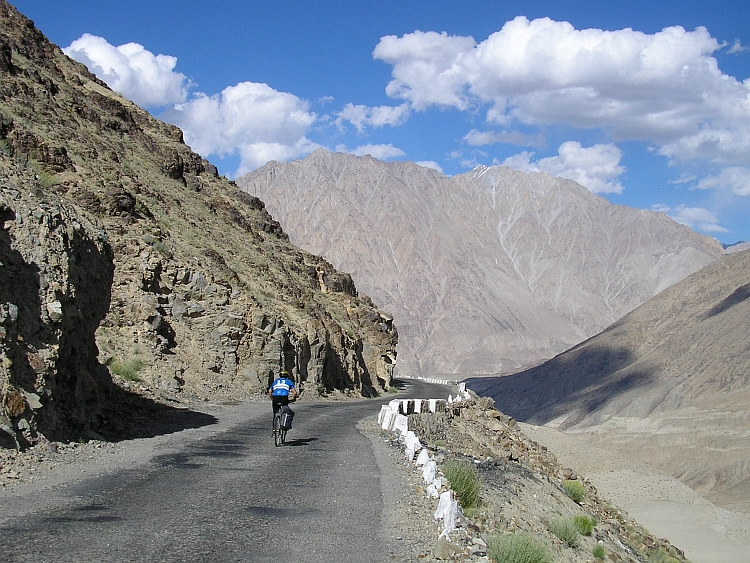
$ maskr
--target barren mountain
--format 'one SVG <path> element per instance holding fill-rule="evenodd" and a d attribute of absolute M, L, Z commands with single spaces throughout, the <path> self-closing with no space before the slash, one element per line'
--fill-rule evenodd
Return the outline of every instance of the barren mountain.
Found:
<path fill-rule="evenodd" d="M 501 410 L 522 420 L 589 434 L 618 447 L 678 478 L 717 504 L 750 512 L 750 464 L 747 438 L 750 433 L 750 290 L 750 250 L 727 255 L 651 299 L 600 334 L 537 367 L 508 377 L 475 379 L 468 385 L 477 392 L 494 396 Z"/>
<path fill-rule="evenodd" d="M 400 331 L 399 373 L 429 375 L 445 374 L 460 375 L 506 373 L 550 357 L 596 333 L 670 285 L 716 259 L 722 251 L 718 241 L 699 235 L 661 214 L 611 204 L 572 181 L 555 178 L 543 173 L 530 175 L 504 167 L 481 168 L 450 178 L 436 171 L 408 162 L 389 162 L 319 150 L 302 160 L 283 164 L 272 162 L 236 181 L 242 189 L 265 200 L 271 213 L 283 222 L 291 240 L 309 251 L 322 254 L 336 266 L 350 272 L 358 285 L 395 316 Z"/>
<path fill-rule="evenodd" d="M 397 337 L 390 316 L 380 312 L 366 295 L 359 295 L 350 276 L 336 270 L 325 260 L 293 246 L 277 221 L 268 214 L 262 201 L 243 192 L 184 144 L 181 130 L 158 120 L 105 86 L 82 65 L 69 59 L 8 2 L 0 0 L 0 343 L 0 440 L 7 445 L 26 445 L 42 438 L 122 434 L 128 418 L 120 411 L 128 404 L 151 404 L 137 396 L 173 403 L 219 396 L 236 398 L 264 389 L 272 374 L 285 367 L 306 393 L 341 392 L 375 394 L 389 387 Z"/>

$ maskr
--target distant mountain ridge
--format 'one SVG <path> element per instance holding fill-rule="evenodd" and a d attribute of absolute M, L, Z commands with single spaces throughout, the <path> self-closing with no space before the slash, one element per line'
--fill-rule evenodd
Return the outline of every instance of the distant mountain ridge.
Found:
<path fill-rule="evenodd" d="M 680 479 L 700 493 L 723 506 L 750 512 L 750 467 L 747 438 L 750 433 L 750 418 L 747 411 L 750 395 L 750 250 L 729 254 L 669 288 L 599 334 L 539 366 L 508 377 L 473 379 L 468 385 L 478 393 L 494 396 L 500 410 L 521 420 L 585 433 L 591 439 L 619 445 L 634 456 Z"/>
<path fill-rule="evenodd" d="M 410 162 L 383 162 L 368 156 L 360 157 L 320 150 L 299 161 L 284 163 L 272 162 L 236 181 L 240 188 L 264 200 L 270 212 L 281 220 L 292 241 L 306 249 L 323 255 L 336 266 L 351 272 L 355 283 L 393 314 L 399 327 L 399 372 L 426 376 L 507 373 L 550 357 L 596 333 L 665 288 L 718 258 L 723 253 L 719 243 L 672 221 L 663 214 L 613 205 L 574 182 L 539 173 L 531 175 L 505 167 L 480 167 L 453 178 Z"/>

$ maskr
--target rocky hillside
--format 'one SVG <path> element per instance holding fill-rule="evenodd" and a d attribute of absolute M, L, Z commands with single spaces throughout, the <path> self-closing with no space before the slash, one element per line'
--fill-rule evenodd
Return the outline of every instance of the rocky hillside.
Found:
<path fill-rule="evenodd" d="M 478 506 L 464 507 L 456 530 L 449 535 L 452 541 L 438 540 L 434 525 L 414 543 L 410 561 L 458 560 L 487 562 L 488 544 L 492 545 L 493 538 L 530 537 L 545 549 L 553 561 L 580 563 L 603 560 L 617 562 L 685 561 L 684 554 L 666 540 L 655 537 L 617 507 L 605 501 L 587 478 L 562 465 L 547 448 L 530 439 L 520 430 L 516 421 L 493 408 L 493 399 L 472 397 L 446 406 L 435 413 L 408 413 L 408 426 L 420 439 L 444 474 L 449 463 L 468 462 L 476 468 L 480 489 Z M 426 498 L 421 473 L 416 483 L 411 508 L 424 519 L 432 520 L 436 502 Z M 593 518 L 596 523 L 589 535 L 566 535 L 566 543 L 553 531 L 562 529 L 561 522 L 571 522 L 576 517 Z M 575 481 L 585 493 L 582 499 L 574 501 L 566 493 L 566 482 Z M 597 544 L 603 548 L 602 559 L 595 559 L 592 553 Z"/>
<path fill-rule="evenodd" d="M 750 512 L 750 465 L 747 446 L 750 424 L 747 408 L 750 398 L 750 251 L 729 254 L 656 296 L 600 334 L 541 365 L 509 377 L 471 380 L 468 385 L 477 392 L 494 396 L 500 409 L 524 421 L 553 426 L 572 432 L 584 432 L 612 444 L 678 478 L 718 505 Z"/>
<path fill-rule="evenodd" d="M 390 316 L 378 310 L 367 296 L 359 294 L 350 276 L 334 269 L 327 261 L 293 246 L 277 221 L 268 214 L 262 201 L 243 192 L 184 144 L 180 129 L 159 121 L 110 90 L 83 66 L 69 59 L 7 2 L 0 0 L 0 258 L 0 400 L 0 434 L 7 445 L 84 433 L 105 435 L 122 430 L 123 422 L 116 416 L 115 391 L 122 388 L 157 400 L 174 402 L 218 396 L 239 397 L 265 388 L 272 373 L 285 367 L 306 393 L 323 394 L 337 390 L 369 396 L 389 387 L 395 359 L 397 334 Z"/>
<path fill-rule="evenodd" d="M 351 272 L 358 285 L 395 315 L 400 331 L 399 373 L 426 376 L 507 373 L 554 355 L 596 333 L 670 285 L 718 258 L 723 251 L 716 240 L 697 234 L 661 214 L 611 204 L 572 181 L 555 178 L 542 173 L 528 175 L 505 167 L 480 168 L 451 178 L 409 162 L 382 162 L 373 158 L 331 153 L 321 149 L 303 160 L 283 164 L 272 162 L 236 181 L 242 189 L 264 200 L 271 212 L 282 221 L 293 242 L 330 260 L 335 266 Z"/>

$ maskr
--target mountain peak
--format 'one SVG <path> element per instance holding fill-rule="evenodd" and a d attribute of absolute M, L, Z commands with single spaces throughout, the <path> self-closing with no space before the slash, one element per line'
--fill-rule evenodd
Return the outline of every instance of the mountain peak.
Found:
<path fill-rule="evenodd" d="M 528 174 L 502 166 L 480 167 L 450 178 L 410 162 L 387 162 L 344 154 L 316 153 L 316 157 L 274 166 L 271 180 L 266 166 L 237 180 L 240 188 L 265 200 L 273 214 L 283 219 L 292 241 L 327 257 L 334 265 L 350 271 L 358 286 L 387 307 L 400 327 L 400 373 L 430 376 L 446 373 L 453 377 L 511 371 L 551 356 L 591 336 L 671 284 L 716 259 L 722 252 L 716 240 L 699 235 L 659 214 L 610 204 L 576 183 L 541 173 Z"/>

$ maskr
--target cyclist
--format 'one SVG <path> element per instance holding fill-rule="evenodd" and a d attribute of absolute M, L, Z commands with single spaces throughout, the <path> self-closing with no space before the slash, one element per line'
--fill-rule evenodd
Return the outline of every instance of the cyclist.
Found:
<path fill-rule="evenodd" d="M 297 390 L 293 381 L 288 378 L 289 372 L 285 370 L 280 372 L 279 377 L 274 380 L 268 390 L 268 394 L 272 401 L 273 415 L 275 420 L 275 416 L 282 406 L 288 405 L 290 400 L 295 400 L 297 395 Z"/>

